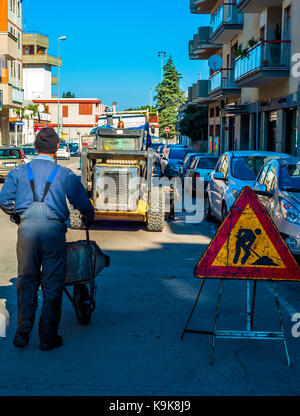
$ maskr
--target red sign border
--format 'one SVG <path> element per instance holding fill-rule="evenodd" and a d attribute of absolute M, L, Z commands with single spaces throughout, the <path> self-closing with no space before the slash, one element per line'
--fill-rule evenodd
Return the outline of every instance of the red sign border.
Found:
<path fill-rule="evenodd" d="M 244 279 L 300 281 L 300 269 L 281 236 L 275 225 L 258 199 L 250 187 L 244 187 L 238 198 L 233 206 L 196 267 L 195 266 L 194 273 L 195 277 L 202 278 L 221 278 Z M 230 232 L 234 227 L 247 206 L 250 205 L 272 243 L 278 252 L 286 268 L 268 267 L 245 267 L 211 266 L 227 239 Z"/>

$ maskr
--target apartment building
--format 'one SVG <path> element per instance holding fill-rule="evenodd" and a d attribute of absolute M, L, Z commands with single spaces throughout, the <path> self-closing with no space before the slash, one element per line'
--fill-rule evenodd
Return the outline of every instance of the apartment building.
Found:
<path fill-rule="evenodd" d="M 51 123 L 47 123 L 48 127 L 54 128 L 60 132 L 60 137 L 69 140 L 78 140 L 83 135 L 89 134 L 92 129 L 98 125 L 98 118 L 105 113 L 106 106 L 102 104 L 100 100 L 94 98 L 88 99 L 83 99 L 77 98 L 71 99 L 61 98 L 58 106 L 58 100 L 57 99 L 33 100 L 34 103 L 43 104 L 47 113 L 50 113 L 52 119 Z M 43 122 L 36 124 L 36 128 L 42 128 L 47 125 Z"/>
<path fill-rule="evenodd" d="M 0 144 L 20 144 L 22 140 L 22 124 L 10 120 L 13 109 L 20 108 L 23 103 L 23 88 L 22 65 L 22 0 L 0 0 Z"/>
<path fill-rule="evenodd" d="M 23 33 L 23 67 L 24 89 L 24 99 L 27 101 L 42 99 L 43 100 L 48 100 L 52 98 L 52 86 L 57 84 L 57 77 L 52 76 L 52 67 L 62 66 L 62 59 L 48 54 L 49 44 L 49 40 L 48 36 L 40 33 Z"/>
<path fill-rule="evenodd" d="M 296 0 L 237 0 L 229 2 L 222 0 L 190 0 L 190 9 L 193 14 L 210 14 L 210 26 L 200 27 L 197 33 L 189 43 L 189 58 L 206 60 L 215 55 L 222 57 L 222 65 L 218 68 L 211 67 L 209 79 L 199 81 L 189 88 L 189 103 L 206 103 L 209 107 L 209 147 L 218 153 L 228 150 L 244 150 L 248 149 L 284 151 L 294 155 L 300 154 L 300 142 L 299 79 L 293 76 L 292 65 L 292 56 L 300 51 L 300 26 L 298 22 L 300 18 L 300 2 Z"/>

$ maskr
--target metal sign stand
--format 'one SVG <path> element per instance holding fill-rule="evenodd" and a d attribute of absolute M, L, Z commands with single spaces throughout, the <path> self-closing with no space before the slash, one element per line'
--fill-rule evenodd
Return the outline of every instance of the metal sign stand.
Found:
<path fill-rule="evenodd" d="M 251 293 L 250 280 L 246 280 L 246 286 L 247 320 L 246 331 L 218 330 L 218 324 L 220 312 L 220 308 L 224 279 L 220 279 L 220 283 L 217 302 L 216 312 L 213 331 L 200 331 L 188 329 L 189 324 L 195 310 L 203 288 L 206 279 L 203 279 L 193 307 L 187 321 L 180 340 L 183 340 L 185 333 L 195 333 L 199 334 L 212 335 L 212 343 L 210 355 L 210 364 L 214 364 L 214 355 L 216 339 L 239 339 L 274 340 L 283 340 L 288 366 L 292 366 L 287 345 L 287 340 L 284 331 L 282 316 L 278 295 L 276 282 L 274 280 L 273 283 L 274 297 L 275 301 L 280 324 L 280 331 L 276 332 L 264 331 L 256 331 L 253 326 L 254 322 L 254 316 L 257 280 L 254 280 L 252 298 L 251 300 Z"/>

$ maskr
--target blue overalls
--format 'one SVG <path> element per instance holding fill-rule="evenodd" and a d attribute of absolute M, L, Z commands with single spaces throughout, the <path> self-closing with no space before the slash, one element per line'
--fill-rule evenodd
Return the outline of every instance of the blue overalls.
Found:
<path fill-rule="evenodd" d="M 40 203 L 36 198 L 33 173 L 30 164 L 26 164 L 27 172 L 33 196 L 33 203 L 21 215 L 21 221 L 18 231 L 17 253 L 18 261 L 18 279 L 17 283 L 18 305 L 18 332 L 30 332 L 33 328 L 38 301 L 37 295 L 40 284 L 42 289 L 43 299 L 42 311 L 39 322 L 39 337 L 45 341 L 51 341 L 56 336 L 61 316 L 61 309 L 63 290 L 65 278 L 66 250 L 66 227 L 64 222 L 46 205 L 44 201 L 60 167 L 56 166 L 52 172 L 46 184 L 44 194 Z"/>

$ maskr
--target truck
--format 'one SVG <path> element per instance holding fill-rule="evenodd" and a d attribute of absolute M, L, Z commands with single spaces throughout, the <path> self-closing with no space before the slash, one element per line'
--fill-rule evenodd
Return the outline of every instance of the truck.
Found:
<path fill-rule="evenodd" d="M 163 188 L 159 183 L 161 174 L 158 156 L 152 148 L 145 146 L 145 129 L 125 128 L 98 128 L 95 133 L 94 146 L 90 147 L 86 146 L 82 147 L 81 158 L 81 181 L 88 193 L 95 210 L 95 220 L 113 220 L 136 221 L 145 223 L 150 232 L 160 232 L 164 230 L 165 214 L 165 198 Z M 72 229 L 83 229 L 84 225 L 79 212 L 70 206 L 70 224 Z"/>

